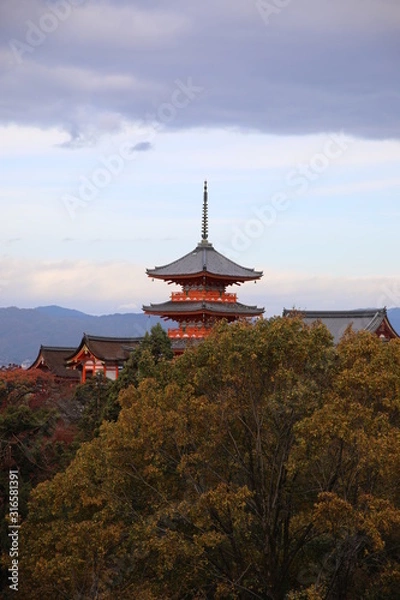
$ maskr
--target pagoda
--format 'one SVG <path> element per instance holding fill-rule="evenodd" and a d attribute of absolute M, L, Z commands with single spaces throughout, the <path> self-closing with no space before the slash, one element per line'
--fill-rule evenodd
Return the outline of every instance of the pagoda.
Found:
<path fill-rule="evenodd" d="M 167 331 L 178 353 L 182 342 L 189 339 L 202 339 L 207 336 L 216 322 L 222 319 L 232 322 L 241 318 L 251 318 L 261 316 L 265 309 L 238 303 L 236 293 L 225 292 L 228 286 L 259 280 L 264 273 L 250 268 L 242 267 L 219 253 L 208 240 L 208 198 L 207 183 L 205 180 L 204 187 L 201 241 L 191 252 L 169 264 L 146 270 L 147 275 L 154 279 L 160 279 L 181 286 L 181 291 L 172 292 L 169 301 L 159 304 L 151 304 L 142 308 L 146 314 L 159 316 L 166 320 L 176 321 L 179 327 Z"/>

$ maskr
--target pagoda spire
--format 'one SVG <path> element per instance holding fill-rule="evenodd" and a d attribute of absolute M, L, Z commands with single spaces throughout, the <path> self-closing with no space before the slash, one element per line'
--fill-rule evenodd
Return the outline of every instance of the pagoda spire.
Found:
<path fill-rule="evenodd" d="M 204 181 L 203 204 L 202 227 L 202 243 L 208 243 L 208 196 L 207 181 Z"/>

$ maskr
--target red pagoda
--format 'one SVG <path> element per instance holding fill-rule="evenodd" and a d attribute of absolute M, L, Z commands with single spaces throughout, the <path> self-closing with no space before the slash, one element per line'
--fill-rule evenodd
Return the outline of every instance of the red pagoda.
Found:
<path fill-rule="evenodd" d="M 236 293 L 227 293 L 226 288 L 231 285 L 239 285 L 247 281 L 256 281 L 262 277 L 262 272 L 240 266 L 216 251 L 208 239 L 208 199 L 207 182 L 204 182 L 204 191 L 202 225 L 202 238 L 194 250 L 170 264 L 146 270 L 148 276 L 181 286 L 181 291 L 172 293 L 169 301 L 159 304 L 151 304 L 143 307 L 144 312 L 177 322 L 179 327 L 168 330 L 168 335 L 172 340 L 177 352 L 181 343 L 188 339 L 202 339 L 208 335 L 212 327 L 218 320 L 225 319 L 229 322 L 242 318 L 259 317 L 265 309 L 238 303 Z"/>

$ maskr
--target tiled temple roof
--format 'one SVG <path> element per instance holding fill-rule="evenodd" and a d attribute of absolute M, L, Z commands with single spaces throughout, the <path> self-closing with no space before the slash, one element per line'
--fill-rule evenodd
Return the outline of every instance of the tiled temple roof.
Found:
<path fill-rule="evenodd" d="M 226 279 L 232 282 L 242 282 L 260 279 L 263 273 L 252 268 L 243 267 L 219 253 L 209 242 L 200 242 L 193 250 L 184 256 L 166 265 L 147 270 L 148 276 L 171 281 L 178 281 L 196 276 L 206 275 L 220 279 Z"/>
<path fill-rule="evenodd" d="M 397 333 L 389 321 L 386 308 L 373 308 L 371 309 L 363 309 L 344 311 L 312 311 L 290 310 L 284 309 L 283 316 L 287 316 L 300 315 L 304 320 L 308 324 L 318 321 L 322 322 L 328 329 L 333 336 L 335 343 L 338 343 L 348 327 L 351 326 L 354 332 L 363 331 L 368 331 L 372 333 L 377 333 L 380 327 L 385 326 L 386 330 L 390 335 L 390 337 L 399 337 Z"/>
<path fill-rule="evenodd" d="M 66 358 L 70 356 L 76 349 L 69 347 L 54 347 L 41 345 L 36 359 L 29 368 L 30 369 L 36 368 L 49 371 L 57 377 L 72 379 L 79 379 L 79 374 L 75 371 L 68 370 L 65 364 Z"/>
<path fill-rule="evenodd" d="M 123 361 L 127 359 L 132 351 L 139 345 L 143 338 L 141 337 L 130 337 L 116 338 L 112 337 L 96 336 L 84 333 L 83 337 L 79 346 L 70 353 L 69 357 L 67 357 L 67 363 L 71 363 L 85 348 L 97 359 L 103 361 Z"/>
<path fill-rule="evenodd" d="M 204 313 L 209 314 L 214 314 L 220 316 L 227 315 L 248 317 L 261 315 L 265 309 L 255 306 L 250 306 L 242 304 L 238 302 L 224 302 L 190 301 L 182 302 L 169 301 L 159 304 L 151 304 L 142 308 L 147 313 L 168 317 L 170 314 L 172 319 L 181 314 L 195 315 Z"/>

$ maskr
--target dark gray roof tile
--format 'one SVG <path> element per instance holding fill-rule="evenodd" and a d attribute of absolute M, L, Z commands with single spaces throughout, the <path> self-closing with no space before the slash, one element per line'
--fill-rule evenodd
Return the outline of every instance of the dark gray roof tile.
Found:
<path fill-rule="evenodd" d="M 66 358 L 72 354 L 76 349 L 69 347 L 56 347 L 44 346 L 42 345 L 39 350 L 38 356 L 29 368 L 30 369 L 41 369 L 45 370 L 47 369 L 57 377 L 72 379 L 78 379 L 79 375 L 77 372 L 66 369 L 65 362 Z"/>
<path fill-rule="evenodd" d="M 143 339 L 142 337 L 127 337 L 119 338 L 89 335 L 85 333 L 78 348 L 68 357 L 67 362 L 70 363 L 79 353 L 85 345 L 91 353 L 99 360 L 115 362 L 116 360 L 118 362 L 126 360 L 131 352 L 138 346 Z"/>
<path fill-rule="evenodd" d="M 361 309 L 345 311 L 312 311 L 290 310 L 284 309 L 283 316 L 289 316 L 300 315 L 308 325 L 318 321 L 322 322 L 328 329 L 332 335 L 335 343 L 338 343 L 349 326 L 356 332 L 361 331 L 368 331 L 372 333 L 376 332 L 386 318 L 389 327 L 394 331 L 388 320 L 386 308 L 373 308 L 371 309 Z"/>
<path fill-rule="evenodd" d="M 166 265 L 157 267 L 153 269 L 147 269 L 147 274 L 152 277 L 156 277 L 173 280 L 186 275 L 194 275 L 204 273 L 220 277 L 227 277 L 234 280 L 243 281 L 258 279 L 262 277 L 262 272 L 249 268 L 243 267 L 219 253 L 209 242 L 204 243 L 199 243 L 193 251 L 178 259 Z"/>
<path fill-rule="evenodd" d="M 256 316 L 264 313 L 264 308 L 260 308 L 256 306 L 250 306 L 239 303 L 224 302 L 188 301 L 182 302 L 169 301 L 159 304 L 151 304 L 142 308 L 145 312 L 165 315 L 169 314 L 174 315 L 174 314 L 189 313 L 187 314 L 205 312 L 209 314 L 231 315 Z"/>

